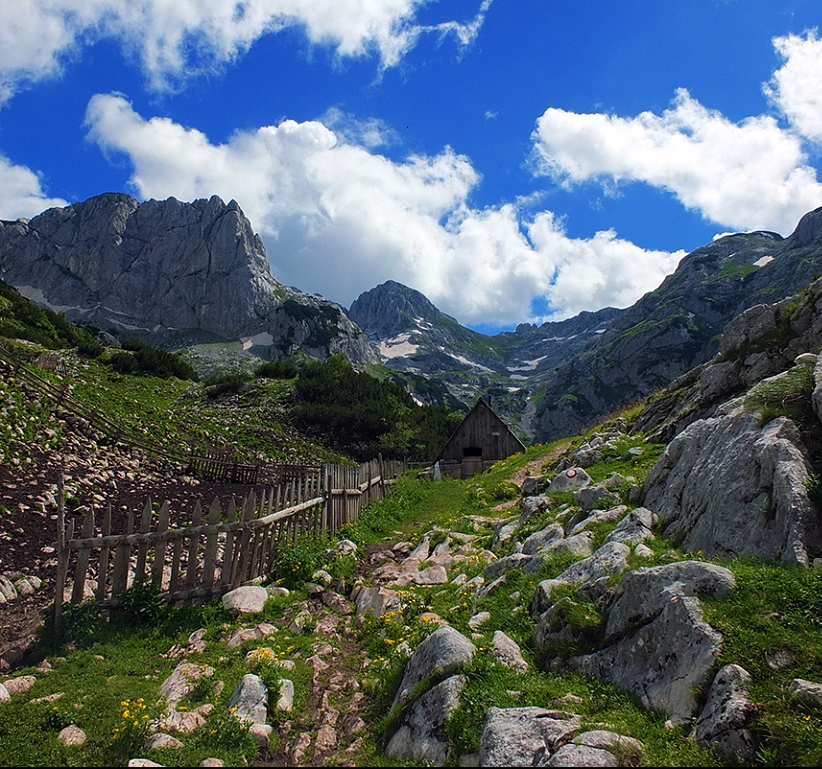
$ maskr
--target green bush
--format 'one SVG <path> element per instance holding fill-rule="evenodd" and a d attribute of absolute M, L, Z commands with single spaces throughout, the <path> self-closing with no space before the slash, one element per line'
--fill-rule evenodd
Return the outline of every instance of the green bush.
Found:
<path fill-rule="evenodd" d="M 206 396 L 210 399 L 215 399 L 222 396 L 233 395 L 239 393 L 243 387 L 251 381 L 251 377 L 249 374 L 240 372 L 224 372 L 210 376 L 205 382 L 206 388 Z"/>
<path fill-rule="evenodd" d="M 152 346 L 142 341 L 131 339 L 122 341 L 123 351 L 113 353 L 109 358 L 108 362 L 118 373 L 151 376 L 165 379 L 173 377 L 183 380 L 197 381 L 199 376 L 193 366 L 178 355 Z"/>

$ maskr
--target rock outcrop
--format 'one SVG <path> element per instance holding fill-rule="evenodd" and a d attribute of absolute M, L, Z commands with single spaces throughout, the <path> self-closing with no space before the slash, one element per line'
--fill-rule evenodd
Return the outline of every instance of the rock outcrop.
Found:
<path fill-rule="evenodd" d="M 740 407 L 725 415 L 695 422 L 671 442 L 646 479 L 643 503 L 658 515 L 665 535 L 676 538 L 686 550 L 720 557 L 753 556 L 769 560 L 808 565 L 810 551 L 822 548 L 822 536 L 818 512 L 808 496 L 807 483 L 811 468 L 799 432 L 789 419 L 780 417 L 760 427 L 757 414 Z"/>

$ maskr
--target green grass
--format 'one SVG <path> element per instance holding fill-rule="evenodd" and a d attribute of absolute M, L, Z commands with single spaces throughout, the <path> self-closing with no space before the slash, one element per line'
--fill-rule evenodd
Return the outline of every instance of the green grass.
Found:
<path fill-rule="evenodd" d="M 746 669 L 752 677 L 751 697 L 757 704 L 754 722 L 757 731 L 765 735 L 768 764 L 780 766 L 819 766 L 822 762 L 822 711 L 804 708 L 788 695 L 788 685 L 795 678 L 822 682 L 822 572 L 764 563 L 751 560 L 741 560 L 725 564 L 735 574 L 738 588 L 721 599 L 706 602 L 706 620 L 724 634 L 723 650 L 717 664 L 736 663 Z"/>

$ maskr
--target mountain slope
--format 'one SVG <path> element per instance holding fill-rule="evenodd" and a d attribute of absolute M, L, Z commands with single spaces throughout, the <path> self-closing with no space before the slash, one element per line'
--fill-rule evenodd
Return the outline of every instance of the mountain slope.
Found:
<path fill-rule="evenodd" d="M 726 236 L 687 255 L 674 273 L 617 318 L 593 346 L 556 367 L 543 381 L 544 390 L 537 406 L 535 435 L 540 441 L 578 432 L 597 418 L 664 386 L 691 368 L 708 360 L 719 349 L 719 335 L 735 315 L 757 304 L 775 302 L 808 285 L 822 270 L 822 208 L 805 215 L 789 239 L 767 231 Z"/>

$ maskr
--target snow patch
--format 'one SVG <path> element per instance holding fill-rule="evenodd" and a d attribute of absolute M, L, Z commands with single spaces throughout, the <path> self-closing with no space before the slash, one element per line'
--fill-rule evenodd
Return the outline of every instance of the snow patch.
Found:
<path fill-rule="evenodd" d="M 267 332 L 263 332 L 249 337 L 243 337 L 239 340 L 242 342 L 242 349 L 247 350 L 254 346 L 271 346 L 274 342 L 273 336 Z"/>
<path fill-rule="evenodd" d="M 380 342 L 379 350 L 382 357 L 391 359 L 401 357 L 407 357 L 412 355 L 418 350 L 419 346 L 414 344 L 409 341 L 411 332 L 405 332 L 390 340 Z"/>
<path fill-rule="evenodd" d="M 774 260 L 774 257 L 770 255 L 767 255 L 762 257 L 752 264 L 757 267 L 762 267 Z"/>
<path fill-rule="evenodd" d="M 509 371 L 532 371 L 543 361 L 548 357 L 546 356 L 542 356 L 532 360 L 521 361 L 525 365 L 514 367 L 509 367 Z"/>

